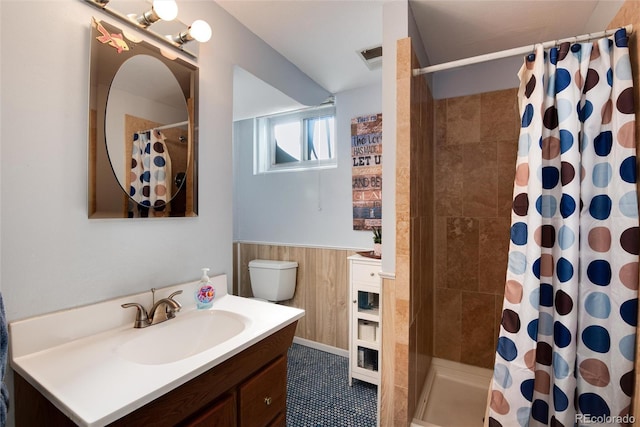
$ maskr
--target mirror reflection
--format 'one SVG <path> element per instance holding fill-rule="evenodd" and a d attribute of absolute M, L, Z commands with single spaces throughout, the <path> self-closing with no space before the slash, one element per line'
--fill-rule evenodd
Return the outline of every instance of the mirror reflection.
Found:
<path fill-rule="evenodd" d="M 195 216 L 197 211 L 197 180 L 196 167 L 197 139 L 195 129 L 197 129 L 197 67 L 149 44 L 138 40 L 108 23 L 95 21 L 92 26 L 91 49 L 89 160 L 89 217 L 94 218 L 113 218 Z"/>

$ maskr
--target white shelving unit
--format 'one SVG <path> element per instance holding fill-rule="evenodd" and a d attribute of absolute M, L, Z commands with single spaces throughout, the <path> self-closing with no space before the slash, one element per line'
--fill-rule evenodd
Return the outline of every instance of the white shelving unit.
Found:
<path fill-rule="evenodd" d="M 381 267 L 381 260 L 370 258 L 359 255 L 348 256 L 349 264 L 350 297 L 349 360 L 349 384 L 352 385 L 353 378 L 379 385 L 380 381 L 381 355 L 381 299 L 381 281 L 379 274 Z"/>

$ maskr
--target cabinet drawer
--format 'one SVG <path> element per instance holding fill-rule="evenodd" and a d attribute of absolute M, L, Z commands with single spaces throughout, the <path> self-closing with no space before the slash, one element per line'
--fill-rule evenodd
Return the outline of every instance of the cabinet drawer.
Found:
<path fill-rule="evenodd" d="M 286 410 L 286 360 L 282 357 L 278 357 L 274 362 L 241 386 L 239 392 L 240 427 L 262 427 L 266 426 L 280 414 Z"/>
<path fill-rule="evenodd" d="M 357 263 L 353 262 L 352 265 L 352 280 L 355 282 L 361 282 L 370 284 L 375 285 L 379 285 L 380 279 L 378 274 L 380 270 L 380 266 L 362 263 Z"/>

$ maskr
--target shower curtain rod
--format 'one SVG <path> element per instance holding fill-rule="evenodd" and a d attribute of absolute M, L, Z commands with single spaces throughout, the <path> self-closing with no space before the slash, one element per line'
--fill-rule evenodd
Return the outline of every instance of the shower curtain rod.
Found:
<path fill-rule="evenodd" d="M 154 129 L 160 130 L 187 125 L 189 124 L 188 120 L 186 121 L 171 124 L 163 125 L 164 126 L 155 127 Z"/>
<path fill-rule="evenodd" d="M 530 53 L 535 50 L 535 44 L 501 51 L 452 61 L 440 64 L 419 68 L 413 70 L 413 76 L 416 76 L 478 63 Z M 608 36 L 615 33 L 619 28 L 586 34 L 558 40 L 553 40 L 542 43 L 543 48 L 548 48 L 564 42 L 579 42 Z M 633 25 L 627 25 L 620 28 L 625 28 L 628 34 L 633 33 Z"/>
<path fill-rule="evenodd" d="M 164 125 L 162 126 L 154 127 L 151 129 L 160 130 L 167 129 L 176 127 L 188 125 L 189 123 L 188 119 L 187 121 L 184 121 L 176 123 Z M 145 129 L 138 132 L 144 132 L 150 129 Z"/>

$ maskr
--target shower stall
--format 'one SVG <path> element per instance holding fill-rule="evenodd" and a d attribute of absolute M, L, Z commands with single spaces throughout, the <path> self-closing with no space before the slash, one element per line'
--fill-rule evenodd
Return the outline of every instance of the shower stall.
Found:
<path fill-rule="evenodd" d="M 416 426 L 446 425 L 428 409 L 429 392 L 440 386 L 464 386 L 468 395 L 483 396 L 485 403 L 490 384 L 501 321 L 509 243 L 513 185 L 521 120 L 517 103 L 517 88 L 453 98 L 434 100 L 425 79 L 414 77 L 412 71 L 420 67 L 409 38 L 398 41 L 397 81 L 396 264 L 396 279 L 383 278 L 383 300 L 388 313 L 382 323 L 396 332 L 383 334 L 384 351 L 380 425 L 408 425 L 413 421 Z M 476 421 L 469 425 L 483 425 L 485 405 L 480 405 Z M 614 25 L 639 24 L 633 22 L 610 23 Z M 442 396 L 446 391 L 431 394 Z M 397 404 L 406 400 L 406 406 Z M 445 405 L 440 401 L 433 406 Z"/>

